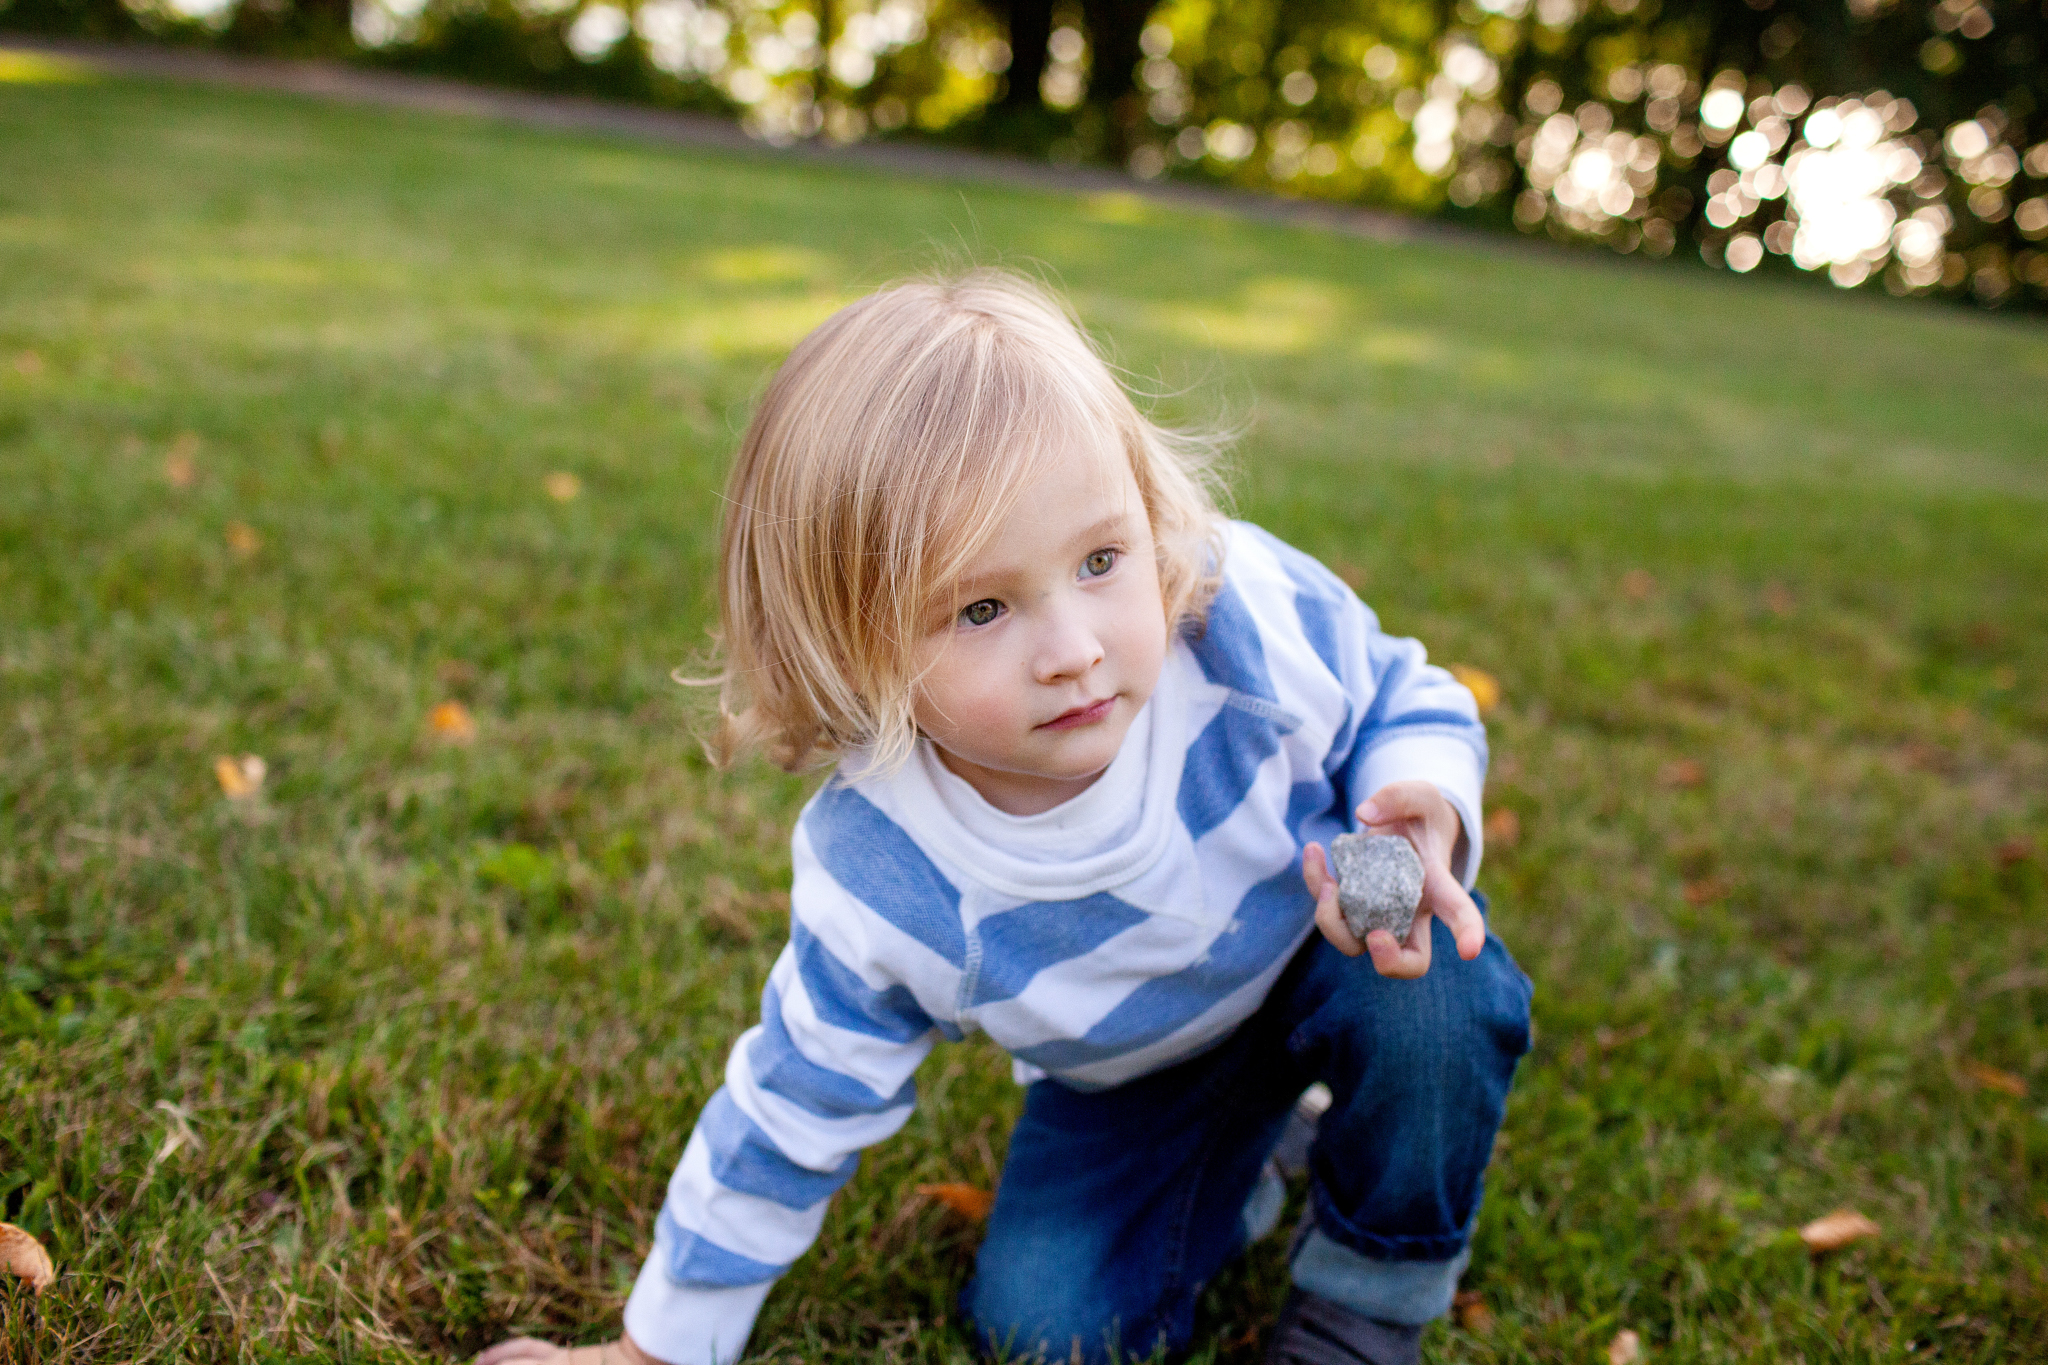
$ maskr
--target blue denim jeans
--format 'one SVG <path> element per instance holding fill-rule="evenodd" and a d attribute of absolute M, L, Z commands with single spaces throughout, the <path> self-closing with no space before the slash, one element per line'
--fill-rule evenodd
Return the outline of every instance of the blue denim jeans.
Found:
<path fill-rule="evenodd" d="M 1471 963 L 1459 960 L 1448 928 L 1435 922 L 1432 969 L 1418 981 L 1390 980 L 1314 935 L 1289 964 L 1258 1011 L 1217 1046 L 1192 1059 L 1107 1091 L 1082 1092 L 1048 1079 L 1032 1085 L 1014 1134 L 977 1268 L 962 1300 L 983 1346 L 997 1355 L 1097 1362 L 1188 1345 L 1199 1290 L 1246 1245 L 1248 1206 L 1298 1095 L 1318 1079 L 1333 1092 L 1309 1158 L 1312 1230 L 1297 1242 L 1291 1268 L 1296 1285 L 1381 1320 L 1421 1324 L 1449 1309 L 1515 1065 L 1529 1047 L 1530 982 L 1494 936 Z"/>

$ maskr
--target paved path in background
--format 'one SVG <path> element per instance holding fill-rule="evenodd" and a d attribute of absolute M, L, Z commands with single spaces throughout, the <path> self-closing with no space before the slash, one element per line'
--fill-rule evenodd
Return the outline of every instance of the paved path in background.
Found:
<path fill-rule="evenodd" d="M 1106 167 L 1059 166 L 1018 157 L 910 142 L 876 141 L 842 146 L 811 140 L 777 147 L 748 136 L 734 122 L 709 115 L 580 97 L 505 90 L 446 79 L 356 67 L 337 62 L 287 61 L 188 49 L 46 40 L 0 33 L 0 47 L 57 56 L 107 74 L 173 80 L 288 93 L 333 101 L 481 117 L 530 126 L 929 178 L 1069 192 L 1120 192 L 1177 208 L 1216 212 L 1247 219 L 1311 227 L 1379 241 L 1439 241 L 1492 251 L 1525 249 L 1538 244 L 1512 237 L 1366 208 L 1166 181 L 1146 181 Z"/>

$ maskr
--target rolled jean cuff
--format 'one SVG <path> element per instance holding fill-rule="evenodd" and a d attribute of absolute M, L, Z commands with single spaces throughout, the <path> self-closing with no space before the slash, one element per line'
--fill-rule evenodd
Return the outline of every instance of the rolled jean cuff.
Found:
<path fill-rule="evenodd" d="M 1454 1257 L 1440 1261 L 1382 1260 L 1368 1257 L 1331 1239 L 1318 1228 L 1310 1231 L 1292 1257 L 1292 1281 L 1298 1288 L 1373 1319 L 1417 1327 L 1449 1313 L 1460 1277 L 1470 1261 L 1470 1249 L 1460 1249 Z"/>
<path fill-rule="evenodd" d="M 1389 1236 L 1367 1231 L 1336 1210 L 1319 1183 L 1311 1183 L 1311 1206 L 1319 1236 L 1326 1230 L 1336 1235 L 1330 1238 L 1369 1261 L 1447 1263 L 1466 1249 L 1469 1227 L 1452 1233 Z"/>

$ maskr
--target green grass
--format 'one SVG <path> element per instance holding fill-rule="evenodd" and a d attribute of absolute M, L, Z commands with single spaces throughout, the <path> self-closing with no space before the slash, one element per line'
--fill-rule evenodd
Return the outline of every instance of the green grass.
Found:
<path fill-rule="evenodd" d="M 673 1163 L 781 940 L 789 823 L 808 785 L 764 768 L 710 771 L 669 669 L 703 657 L 722 465 L 769 366 L 837 302 L 944 255 L 1048 269 L 1170 415 L 1247 419 L 1234 477 L 1242 512 L 1340 567 L 1396 629 L 1503 679 L 1490 800 L 1521 823 L 1488 851 L 1496 924 L 1536 980 L 1538 1030 L 1495 1161 L 1469 1282 L 1494 1313 L 1490 1330 L 1432 1329 L 1433 1360 L 1588 1362 L 1626 1325 L 1659 1361 L 2003 1361 L 2048 1357 L 2048 403 L 2048 333 L 2016 323 L 1667 267 L 1359 241 L 1092 199 L 955 187 L 235 94 L 133 84 L 0 85 L 0 1215 L 44 1237 L 63 1276 L 41 1299 L 0 1288 L 0 1361 L 405 1361 L 467 1353 L 515 1327 L 592 1341 L 611 1331 Z M 966 1355 L 953 1305 L 975 1234 L 910 1193 L 920 1181 L 993 1179 L 1018 1099 L 995 1052 L 968 1044 L 927 1064 L 920 1113 L 837 1198 L 821 1242 L 774 1293 L 753 1342 L 764 1359 L 950 1361 Z M 1200 1358 L 1248 1364 L 1283 1281 L 1271 1242 L 1210 1293 Z M 1878 1219 L 1884 1238 L 1816 1261 L 1789 1230 L 1844 1203 Z M 252 751 L 270 766 L 258 801 L 223 800 L 212 761 Z M 455 696 L 478 716 L 472 747 L 435 742 L 425 714 Z M 198 480 L 174 489 L 164 459 L 190 433 Z M 2022 1077 L 2026 1098 L 1965 1081 L 1974 1064 Z M 555 470 L 583 480 L 573 502 L 542 492 Z M 231 521 L 262 537 L 246 558 L 224 541 Z"/>

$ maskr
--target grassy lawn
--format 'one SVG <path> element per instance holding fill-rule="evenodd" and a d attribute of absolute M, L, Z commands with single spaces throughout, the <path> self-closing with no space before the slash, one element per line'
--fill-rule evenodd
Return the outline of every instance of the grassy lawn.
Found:
<path fill-rule="evenodd" d="M 0 1214 L 46 1240 L 63 1276 L 41 1299 L 0 1287 L 0 1361 L 421 1361 L 468 1353 L 514 1327 L 592 1341 L 612 1331 L 674 1160 L 782 941 L 789 823 L 810 781 L 706 767 L 670 669 L 703 657 L 721 468 L 766 371 L 804 330 L 861 289 L 948 256 L 1047 269 L 1170 414 L 1245 419 L 1234 479 L 1240 511 L 1340 568 L 1395 629 L 1502 679 L 1490 804 L 1503 813 L 1483 876 L 1498 927 L 1537 982 L 1538 1034 L 1495 1158 L 1470 1278 L 1492 1318 L 1430 1333 L 1432 1360 L 1590 1362 L 1627 1326 L 1658 1362 L 2048 1359 L 2048 333 L 2037 326 L 1682 268 L 1358 241 L 1091 199 L 952 187 L 243 95 L 133 84 L 0 86 Z M 920 1182 L 993 1180 L 1019 1099 L 993 1049 L 962 1044 L 927 1063 L 920 1114 L 838 1196 L 821 1242 L 772 1295 L 753 1347 L 782 1361 L 963 1361 L 955 1307 L 976 1230 L 913 1192 Z M 1199 1358 L 1249 1365 L 1284 1282 L 1272 1242 L 1210 1292 Z M 1843 1204 L 1874 1217 L 1884 1235 L 1816 1260 L 1793 1230 Z M 225 800 L 214 759 L 252 752 L 268 763 L 257 798 Z M 429 709 L 455 698 L 475 714 L 473 744 L 436 737 Z"/>

